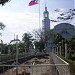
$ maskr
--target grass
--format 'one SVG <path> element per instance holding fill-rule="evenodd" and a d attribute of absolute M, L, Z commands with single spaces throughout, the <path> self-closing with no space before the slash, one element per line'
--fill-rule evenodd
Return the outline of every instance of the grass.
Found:
<path fill-rule="evenodd" d="M 60 57 L 70 64 L 70 69 L 72 73 L 75 73 L 75 61 L 73 61 L 70 59 L 66 58 L 62 56 L 60 56 Z"/>

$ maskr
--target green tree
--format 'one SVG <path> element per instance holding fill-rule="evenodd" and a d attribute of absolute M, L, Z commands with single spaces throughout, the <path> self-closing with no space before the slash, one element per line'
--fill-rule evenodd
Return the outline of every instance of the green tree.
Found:
<path fill-rule="evenodd" d="M 26 51 L 23 49 L 25 49 L 24 44 L 25 43 L 21 42 L 19 44 L 19 52 L 22 53 Z"/>
<path fill-rule="evenodd" d="M 35 48 L 39 50 L 41 53 L 43 49 L 44 50 L 45 41 L 44 36 L 44 35 L 43 31 L 39 29 L 40 30 L 34 30 L 33 32 L 35 36 L 35 40 L 34 45 L 35 43 Z"/>
<path fill-rule="evenodd" d="M 44 49 L 44 42 L 41 40 L 33 42 L 35 43 L 35 48 L 39 50 L 41 53 Z"/>
<path fill-rule="evenodd" d="M 69 41 L 69 50 L 70 56 L 71 58 L 73 53 L 74 55 L 75 51 L 75 36 L 72 36 Z"/>
<path fill-rule="evenodd" d="M 26 50 L 27 53 L 29 51 L 29 47 L 32 46 L 32 41 L 35 40 L 31 37 L 34 37 L 29 33 L 24 33 L 22 37 L 22 41 L 24 42 L 24 46 Z"/>
<path fill-rule="evenodd" d="M 59 44 L 57 43 L 62 42 L 62 40 L 66 40 L 58 33 L 56 34 L 55 35 L 55 44 Z"/>

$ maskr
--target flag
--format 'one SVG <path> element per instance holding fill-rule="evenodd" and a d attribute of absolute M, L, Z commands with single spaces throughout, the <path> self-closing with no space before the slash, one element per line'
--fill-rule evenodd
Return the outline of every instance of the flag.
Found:
<path fill-rule="evenodd" d="M 38 0 L 31 0 L 29 4 L 29 6 L 31 6 L 37 4 L 38 4 Z"/>

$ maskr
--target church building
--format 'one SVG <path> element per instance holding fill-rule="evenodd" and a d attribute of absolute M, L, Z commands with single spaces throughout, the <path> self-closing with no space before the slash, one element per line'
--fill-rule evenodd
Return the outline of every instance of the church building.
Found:
<path fill-rule="evenodd" d="M 45 50 L 48 52 L 52 52 L 52 48 L 56 46 L 54 43 L 55 35 L 56 34 L 58 33 L 59 34 L 65 39 L 68 40 L 73 36 L 75 36 L 75 29 L 73 25 L 68 23 L 61 23 L 57 25 L 52 29 L 50 29 L 50 24 L 49 13 L 46 6 L 45 7 L 45 11 L 43 13 L 44 19 L 42 21 L 42 29 L 44 33 L 45 46 Z"/>

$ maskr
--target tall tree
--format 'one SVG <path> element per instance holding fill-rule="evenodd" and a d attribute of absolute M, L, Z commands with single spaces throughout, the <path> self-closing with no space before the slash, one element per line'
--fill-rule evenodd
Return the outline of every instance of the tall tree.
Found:
<path fill-rule="evenodd" d="M 32 41 L 35 40 L 31 37 L 34 37 L 29 33 L 24 33 L 22 37 L 22 41 L 24 42 L 24 45 L 26 49 L 26 51 L 29 51 L 29 47 L 32 46 Z"/>
<path fill-rule="evenodd" d="M 40 52 L 45 49 L 44 48 L 45 43 L 43 30 L 39 30 L 41 29 L 37 30 L 34 30 L 33 32 L 35 36 L 36 41 L 34 42 L 36 50 L 37 48 Z"/>
<path fill-rule="evenodd" d="M 74 55 L 75 51 L 75 36 L 72 36 L 69 41 L 69 50 L 70 56 L 71 58 L 73 53 Z"/>

